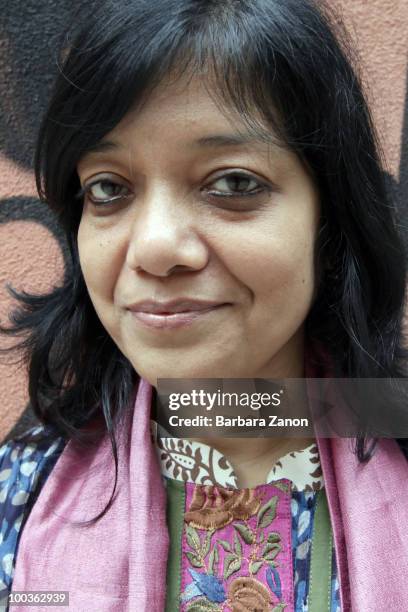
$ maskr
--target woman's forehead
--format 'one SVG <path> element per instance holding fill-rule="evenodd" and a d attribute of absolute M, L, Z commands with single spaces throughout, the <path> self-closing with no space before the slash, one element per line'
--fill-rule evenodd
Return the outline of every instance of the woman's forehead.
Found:
<path fill-rule="evenodd" d="M 187 80 L 166 81 L 157 86 L 151 94 L 140 103 L 134 106 L 110 132 L 99 142 L 89 147 L 82 157 L 93 154 L 117 151 L 137 147 L 137 141 L 163 140 L 169 137 L 193 153 L 197 151 L 231 149 L 257 149 L 269 154 L 281 154 L 286 147 L 278 137 L 273 128 L 262 121 L 258 112 L 254 110 L 253 116 L 244 118 L 236 109 L 211 93 L 210 84 L 204 83 L 198 76 Z"/>
<path fill-rule="evenodd" d="M 202 126 L 213 127 L 213 131 L 231 131 L 227 128 L 233 128 L 234 132 L 247 131 L 243 117 L 233 105 L 224 100 L 220 92 L 216 93 L 217 85 L 213 80 L 209 81 L 197 75 L 187 79 L 183 77 L 178 80 L 163 81 L 131 109 L 113 131 L 117 132 L 124 131 L 131 125 L 136 123 L 143 124 L 151 119 L 156 123 L 176 124 L 180 123 L 189 129 Z M 259 130 L 267 140 L 272 140 L 272 131 L 265 126 L 261 128 L 262 120 L 258 111 L 254 108 L 251 118 L 251 123 L 259 124 Z"/>

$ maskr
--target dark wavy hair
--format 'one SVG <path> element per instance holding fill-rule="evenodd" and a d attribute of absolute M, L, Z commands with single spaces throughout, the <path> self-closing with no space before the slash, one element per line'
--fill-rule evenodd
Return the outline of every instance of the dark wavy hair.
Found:
<path fill-rule="evenodd" d="M 61 285 L 46 295 L 11 292 L 20 302 L 5 333 L 23 335 L 19 345 L 29 364 L 29 400 L 36 416 L 67 439 L 81 439 L 83 426 L 99 414 L 110 437 L 117 471 L 115 428 L 129 406 L 139 378 L 126 357 L 118 349 L 98 319 L 85 286 L 78 258 L 77 235 L 83 203 L 75 198 L 80 186 L 76 170 L 78 160 L 118 124 L 128 111 L 148 101 L 150 92 L 167 77 L 212 73 L 216 80 L 209 93 L 220 103 L 236 109 L 248 127 L 258 133 L 265 125 L 309 167 L 318 186 L 322 208 L 321 224 L 315 249 L 320 271 L 316 298 L 305 323 L 306 339 L 324 344 L 333 359 L 336 376 L 360 378 L 405 378 L 408 352 L 403 343 L 402 325 L 406 280 L 406 254 L 396 207 L 388 191 L 381 152 L 345 30 L 330 8 L 306 0 L 112 0 L 98 2 L 87 15 L 77 15 L 77 27 L 68 32 L 56 82 L 39 134 L 35 160 L 37 186 L 41 199 L 57 216 L 67 238 L 70 264 Z M 389 415 L 406 413 L 406 398 L 396 383 L 386 393 Z M 371 458 L 376 439 L 367 452 L 365 435 L 357 436 L 355 452 L 361 462 Z"/>

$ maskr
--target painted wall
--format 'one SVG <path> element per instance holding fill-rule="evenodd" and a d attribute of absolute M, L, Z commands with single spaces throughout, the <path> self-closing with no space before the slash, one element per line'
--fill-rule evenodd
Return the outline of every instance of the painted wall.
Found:
<path fill-rule="evenodd" d="M 6 290 L 7 283 L 20 290 L 43 292 L 61 280 L 64 268 L 64 244 L 54 220 L 36 197 L 32 171 L 32 155 L 39 118 L 42 113 L 56 69 L 56 51 L 62 31 L 78 4 L 78 0 L 29 0 L 10 2 L 0 0 L 0 266 L 0 321 L 4 322 L 12 304 Z M 408 3 L 404 0 L 335 0 L 352 35 L 363 65 L 364 79 L 387 157 L 387 168 L 390 184 L 408 218 L 408 122 L 407 71 Z M 9 359 L 0 364 L 0 439 L 13 428 L 19 418 L 23 427 L 31 420 L 27 409 L 27 383 L 23 364 L 11 364 Z"/>

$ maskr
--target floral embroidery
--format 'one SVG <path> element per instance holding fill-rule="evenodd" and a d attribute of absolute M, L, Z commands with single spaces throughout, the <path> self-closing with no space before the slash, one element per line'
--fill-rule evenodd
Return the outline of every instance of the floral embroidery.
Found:
<path fill-rule="evenodd" d="M 290 482 L 283 480 L 276 483 L 282 486 L 261 485 L 252 489 L 233 490 L 211 485 L 204 486 L 187 483 L 187 499 L 184 517 L 181 610 L 185 612 L 267 612 L 280 612 L 293 603 L 291 593 L 292 567 L 290 531 L 291 525 L 290 501 L 291 497 Z"/>
<path fill-rule="evenodd" d="M 189 511 L 185 513 L 185 521 L 189 524 L 200 529 L 209 530 L 218 529 L 229 524 L 235 519 L 245 520 L 254 515 L 258 510 L 261 503 L 260 497 L 255 496 L 254 490 L 248 489 L 237 490 L 214 486 L 201 486 L 197 485 L 194 490 L 192 502 Z"/>
<path fill-rule="evenodd" d="M 229 598 L 231 602 L 231 609 L 235 612 L 235 610 L 259 610 L 260 612 L 269 611 L 272 603 L 271 597 L 269 591 L 264 585 L 254 578 L 241 577 L 233 580 L 230 586 L 229 593 Z"/>

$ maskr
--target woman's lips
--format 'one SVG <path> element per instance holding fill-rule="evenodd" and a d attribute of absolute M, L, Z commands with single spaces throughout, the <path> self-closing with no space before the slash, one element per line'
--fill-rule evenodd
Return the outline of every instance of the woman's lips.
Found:
<path fill-rule="evenodd" d="M 156 313 L 140 311 L 131 311 L 132 316 L 140 323 L 144 326 L 149 328 L 164 329 L 173 329 L 189 325 L 198 320 L 206 317 L 212 313 L 227 305 L 228 304 L 219 304 L 217 305 L 198 310 L 190 310 L 182 312 L 170 313 Z"/>

